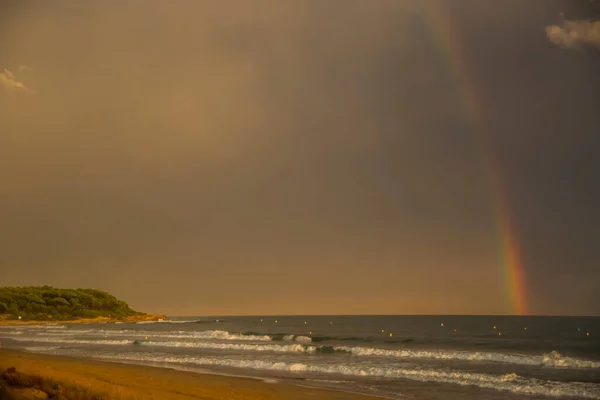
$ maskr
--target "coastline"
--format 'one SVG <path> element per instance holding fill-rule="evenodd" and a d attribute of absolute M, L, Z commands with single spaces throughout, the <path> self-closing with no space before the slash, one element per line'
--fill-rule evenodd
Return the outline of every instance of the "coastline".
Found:
<path fill-rule="evenodd" d="M 117 319 L 105 317 L 89 318 L 81 318 L 73 320 L 55 321 L 50 320 L 42 321 L 28 320 L 30 321 L 0 319 L 0 326 L 38 325 L 59 325 L 82 324 L 105 323 L 128 322 L 141 322 L 165 320 L 169 319 L 165 315 L 157 314 L 146 314 L 142 315 L 137 315 L 131 316 L 121 319 Z"/>
<path fill-rule="evenodd" d="M 209 399 L 252 400 L 256 399 L 317 400 L 368 400 L 376 397 L 359 394 L 295 385 L 272 383 L 257 379 L 178 370 L 167 368 L 108 362 L 62 356 L 47 355 L 14 350 L 0 349 L 0 373 L 13 366 L 20 373 L 42 377 L 62 385 L 75 386 L 103 396 L 107 399 L 159 399 L 170 400 Z"/>

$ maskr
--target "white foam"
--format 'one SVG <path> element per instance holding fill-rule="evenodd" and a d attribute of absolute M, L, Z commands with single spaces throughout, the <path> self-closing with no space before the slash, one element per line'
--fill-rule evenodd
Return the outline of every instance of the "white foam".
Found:
<path fill-rule="evenodd" d="M 30 332 L 37 336 L 68 336 L 83 335 L 91 333 L 99 333 L 103 332 L 100 330 L 93 330 L 90 329 L 86 330 L 50 330 L 38 332 Z"/>
<path fill-rule="evenodd" d="M 305 336 L 296 336 L 294 339 L 294 341 L 301 343 L 311 343 L 312 341 L 313 340 L 309 337 Z"/>
<path fill-rule="evenodd" d="M 495 362 L 526 365 L 540 365 L 559 368 L 600 368 L 600 362 L 561 356 L 559 353 L 554 352 L 549 354 L 539 355 L 530 355 L 512 354 L 488 352 L 442 351 L 412 350 L 395 350 L 363 347 L 335 346 L 333 350 L 347 352 L 359 356 L 375 356 L 382 357 L 436 359 L 447 360 L 481 361 Z"/>
<path fill-rule="evenodd" d="M 167 320 L 159 319 L 160 320 L 152 321 L 140 321 L 135 324 L 145 324 L 164 323 L 177 324 L 194 323 L 199 321 L 197 320 L 179 320 L 175 321 L 171 320 Z"/>
<path fill-rule="evenodd" d="M 78 344 L 103 345 L 123 345 L 132 344 L 132 340 L 98 340 L 76 339 L 65 339 L 49 337 L 50 338 L 42 337 L 29 337 L 25 338 L 19 337 L 12 340 L 24 342 L 49 343 Z"/>
<path fill-rule="evenodd" d="M 298 344 L 283 345 L 271 344 L 263 344 L 224 343 L 205 341 L 188 342 L 168 341 L 154 341 L 144 340 L 137 343 L 144 346 L 184 348 L 214 349 L 221 350 L 237 350 L 263 352 L 294 353 L 314 353 L 317 349 L 314 347 L 305 346 Z M 74 344 L 97 345 L 116 345 L 120 346 L 129 345 L 133 345 L 133 341 L 124 339 L 120 340 L 102 339 L 97 340 L 83 339 L 67 339 L 61 338 L 31 337 L 25 338 L 19 337 L 12 340 L 24 342 Z"/>
<path fill-rule="evenodd" d="M 208 330 L 210 331 L 194 332 L 185 332 L 184 336 L 188 335 L 194 338 L 207 338 L 223 340 L 230 340 L 253 341 L 269 341 L 273 338 L 267 335 L 245 335 L 238 333 L 231 333 L 226 331 L 216 330 Z M 164 336 L 169 337 L 178 337 L 180 336 L 166 335 Z M 179 334 L 184 333 L 180 331 Z"/>
<path fill-rule="evenodd" d="M 310 337 L 290 334 L 289 335 L 285 335 L 282 339 L 285 341 L 295 341 L 301 343 L 311 343 L 312 341 L 312 339 Z"/>
<path fill-rule="evenodd" d="M 128 353 L 121 353 L 112 355 L 93 355 L 91 356 L 105 359 L 163 363 L 186 364 L 267 370 L 286 371 L 293 373 L 313 373 L 357 376 L 380 377 L 394 379 L 405 379 L 426 382 L 433 382 L 453 384 L 464 386 L 474 386 L 502 391 L 508 391 L 519 394 L 574 398 L 600 399 L 600 385 L 591 383 L 572 383 L 540 380 L 521 377 L 513 373 L 500 375 L 454 371 L 372 367 L 342 364 L 315 364 L 266 361 L 258 359 L 248 359 L 244 360 L 219 357 L 161 356 L 154 354 Z"/>
<path fill-rule="evenodd" d="M 161 323 L 166 322 L 168 321 L 164 321 L 160 320 L 161 321 L 139 321 L 135 323 L 138 324 L 148 324 Z M 184 322 L 183 320 L 182 323 Z"/>
<path fill-rule="evenodd" d="M 9 326 L 4 326 L 0 327 L 0 329 L 46 329 L 50 328 L 57 329 L 64 329 L 68 327 L 66 325 L 52 324 L 43 324 L 41 325 L 29 325 Z"/>
<path fill-rule="evenodd" d="M 600 368 L 600 362 L 590 360 L 586 360 L 570 357 L 563 356 L 557 352 L 553 351 L 553 352 L 540 356 L 542 365 L 560 368 Z"/>
<path fill-rule="evenodd" d="M 187 347 L 259 351 L 294 352 L 300 351 L 310 353 L 314 352 L 315 348 L 306 346 L 303 350 L 287 347 L 258 347 L 250 345 L 229 346 L 227 345 L 207 344 L 206 341 L 233 341 L 266 342 L 273 340 L 269 335 L 246 335 L 219 330 L 193 331 L 174 331 L 164 332 L 117 330 L 85 329 L 63 329 L 67 326 L 47 325 L 31 325 L 0 331 L 0 337 L 11 338 L 15 340 L 52 343 L 93 344 L 131 344 L 131 340 L 124 340 L 124 338 L 141 338 L 150 337 L 155 346 L 174 347 Z M 600 369 L 600 362 L 596 361 L 563 356 L 556 352 L 540 355 L 529 355 L 492 352 L 482 352 L 429 350 L 386 349 L 366 347 L 334 346 L 333 350 L 347 352 L 357 356 L 390 357 L 401 359 L 433 359 L 490 362 L 525 365 L 540 366 L 555 368 L 592 369 Z M 286 341 L 293 341 L 301 343 L 311 343 L 311 338 L 306 336 L 287 335 L 282 338 Z M 103 340 L 85 339 L 86 336 L 109 336 Z M 171 339 L 183 339 L 183 341 L 171 341 Z M 48 336 L 46 340 L 38 336 Z M 25 337 L 27 333 L 34 335 Z"/>
<path fill-rule="evenodd" d="M 51 352 L 60 349 L 60 347 L 50 346 L 33 346 L 29 347 L 25 347 L 24 350 L 32 352 Z"/>
<path fill-rule="evenodd" d="M 272 341 L 271 337 L 267 335 L 247 335 L 219 330 L 195 331 L 184 331 L 162 332 L 144 331 L 122 330 L 83 329 L 77 329 L 59 330 L 49 329 L 44 331 L 39 331 L 28 332 L 24 331 L 12 332 L 0 332 L 0 335 L 8 334 L 9 335 L 21 335 L 25 333 L 30 333 L 39 336 L 55 336 L 64 337 L 87 336 L 102 336 L 106 335 L 111 336 L 142 337 L 164 338 L 169 339 L 173 338 L 190 339 L 234 340 L 235 341 Z"/>
<path fill-rule="evenodd" d="M 268 344 L 270 345 L 248 344 L 224 343 L 206 342 L 163 342 L 145 341 L 140 343 L 145 346 L 171 347 L 184 348 L 197 348 L 208 349 L 231 350 L 259 351 L 264 352 L 306 353 L 314 353 L 316 349 L 313 347 L 309 347 L 298 344 L 280 345 Z"/>
<path fill-rule="evenodd" d="M 233 341 L 272 341 L 271 337 L 267 335 L 246 335 L 238 333 L 231 333 L 226 331 L 216 330 L 209 330 L 205 331 L 177 331 L 164 333 L 160 332 L 144 331 L 100 331 L 104 334 L 119 336 L 142 337 L 162 338 L 171 339 L 171 338 L 190 339 L 230 340 Z"/>

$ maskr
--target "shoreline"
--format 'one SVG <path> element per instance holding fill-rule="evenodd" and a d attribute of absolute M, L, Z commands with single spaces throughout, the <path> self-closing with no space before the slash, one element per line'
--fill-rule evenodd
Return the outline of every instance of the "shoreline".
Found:
<path fill-rule="evenodd" d="M 375 399 L 379 397 L 315 387 L 302 384 L 288 384 L 283 380 L 272 380 L 241 376 L 234 376 L 214 374 L 209 371 L 189 371 L 164 367 L 101 361 L 91 359 L 41 354 L 11 349 L 0 349 L 0 373 L 13 366 L 20 373 L 41 377 L 63 385 L 78 387 L 104 396 L 108 399 L 159 399 L 170 400 L 209 399 L 252 400 L 257 399 L 322 400 L 364 400 Z"/>
<path fill-rule="evenodd" d="M 81 318 L 73 320 L 55 321 L 49 320 L 43 321 L 27 320 L 29 321 L 17 320 L 12 320 L 0 319 L 0 326 L 16 326 L 39 325 L 63 325 L 80 324 L 107 323 L 128 322 L 132 323 L 137 322 L 147 322 L 164 320 L 168 320 L 167 316 L 159 314 L 146 314 L 142 315 L 130 316 L 122 319 L 118 319 L 106 317 L 86 318 Z"/>

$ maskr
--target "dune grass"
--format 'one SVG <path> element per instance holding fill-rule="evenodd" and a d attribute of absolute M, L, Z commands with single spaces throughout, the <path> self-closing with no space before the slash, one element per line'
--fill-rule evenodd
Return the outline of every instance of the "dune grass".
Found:
<path fill-rule="evenodd" d="M 67 384 L 50 379 L 37 375 L 30 375 L 17 371 L 15 367 L 10 367 L 0 373 L 0 399 L 13 400 L 17 400 L 35 398 L 44 399 L 44 398 L 60 400 L 104 400 L 109 398 L 108 393 L 96 393 L 90 388 Z"/>

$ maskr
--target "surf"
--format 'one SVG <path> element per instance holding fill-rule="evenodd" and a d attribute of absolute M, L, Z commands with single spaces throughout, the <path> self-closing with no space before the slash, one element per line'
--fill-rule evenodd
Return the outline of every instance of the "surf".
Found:
<path fill-rule="evenodd" d="M 522 377 L 514 373 L 499 375 L 461 371 L 451 371 L 436 369 L 397 368 L 391 367 L 354 365 L 350 364 L 323 364 L 299 362 L 270 361 L 255 359 L 235 359 L 219 357 L 171 356 L 152 354 L 126 353 L 118 354 L 91 354 L 95 358 L 116 361 L 139 362 L 151 362 L 165 364 L 182 364 L 204 366 L 211 366 L 285 372 L 296 374 L 311 373 L 344 376 L 401 379 L 424 382 L 443 383 L 464 386 L 475 386 L 481 388 L 512 392 L 516 394 L 589 399 L 600 400 L 600 386 L 596 384 L 577 382 L 562 382 Z"/>

